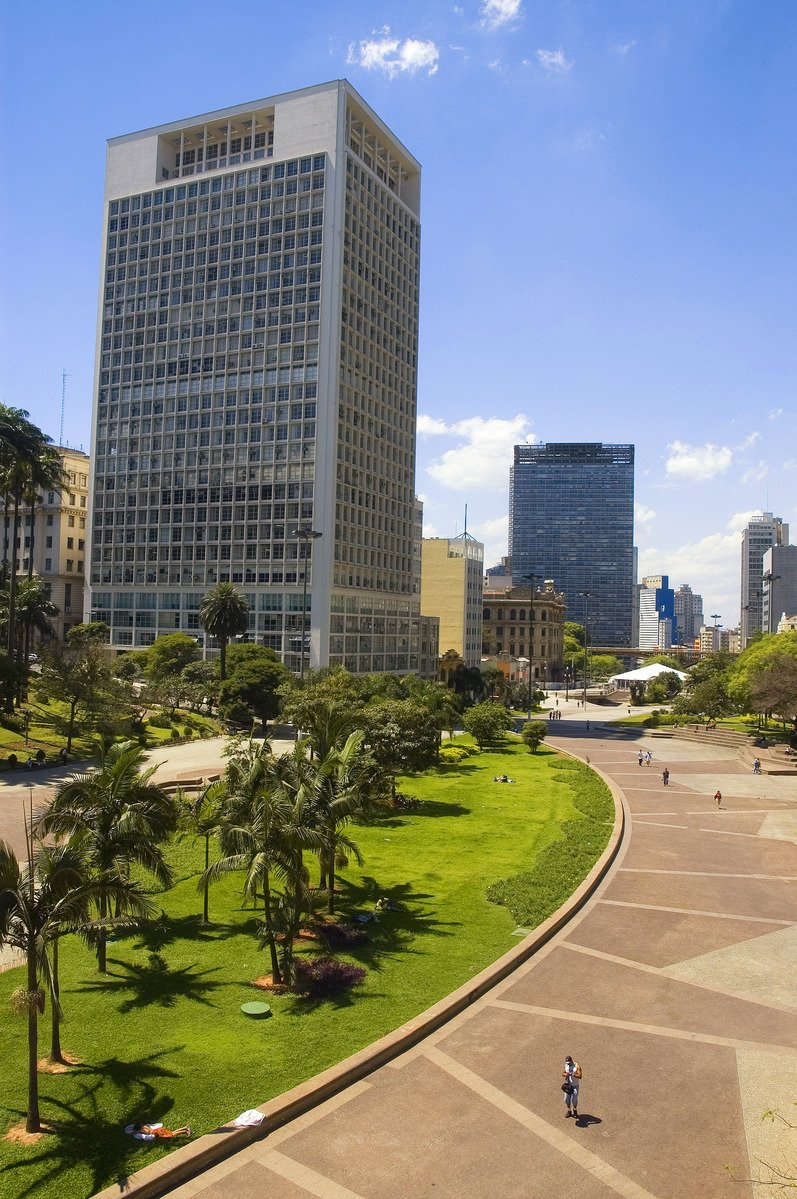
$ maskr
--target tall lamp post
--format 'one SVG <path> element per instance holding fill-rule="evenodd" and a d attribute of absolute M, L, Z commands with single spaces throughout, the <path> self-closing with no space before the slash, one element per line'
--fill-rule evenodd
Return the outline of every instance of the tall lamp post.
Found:
<path fill-rule="evenodd" d="M 710 618 L 714 621 L 714 632 L 713 643 L 715 652 L 719 652 L 719 640 L 718 633 L 720 626 L 718 623 L 721 614 L 710 614 Z"/>
<path fill-rule="evenodd" d="M 532 709 L 532 698 L 534 650 L 534 593 L 535 575 L 529 575 L 521 576 L 521 580 L 528 581 L 530 592 L 529 625 L 529 662 L 527 680 L 527 703 L 529 720 L 531 719 Z"/>
<path fill-rule="evenodd" d="M 579 595 L 584 598 L 584 670 L 583 693 L 583 706 L 586 713 L 587 699 L 588 659 L 588 600 L 592 597 L 593 592 L 589 590 L 579 592 Z"/>
<path fill-rule="evenodd" d="M 308 548 L 314 540 L 321 537 L 322 533 L 311 528 L 296 528 L 290 532 L 289 537 L 304 545 L 304 552 L 300 554 L 304 561 L 303 578 L 302 636 L 300 662 L 300 679 L 303 679 L 305 668 L 305 657 L 307 638 L 307 596 Z"/>

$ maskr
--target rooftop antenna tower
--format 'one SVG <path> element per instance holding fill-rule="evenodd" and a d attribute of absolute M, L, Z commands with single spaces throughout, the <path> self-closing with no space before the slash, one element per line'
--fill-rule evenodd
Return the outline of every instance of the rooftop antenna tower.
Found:
<path fill-rule="evenodd" d="M 69 376 L 67 372 L 63 369 L 62 374 L 61 405 L 60 410 L 59 440 L 58 442 L 59 446 L 63 446 L 65 407 L 66 381 Z"/>

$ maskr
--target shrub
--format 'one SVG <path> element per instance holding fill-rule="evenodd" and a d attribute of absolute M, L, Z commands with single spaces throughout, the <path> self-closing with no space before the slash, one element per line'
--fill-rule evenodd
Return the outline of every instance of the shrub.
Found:
<path fill-rule="evenodd" d="M 20 733 L 24 731 L 24 722 L 22 716 L 16 713 L 2 713 L 0 716 L 0 726 L 9 730 Z"/>
<path fill-rule="evenodd" d="M 366 970 L 351 963 L 326 957 L 297 961 L 295 965 L 295 979 L 294 990 L 314 1000 L 334 997 L 344 993 L 363 981 L 366 975 Z"/>
<path fill-rule="evenodd" d="M 346 950 L 350 948 L 364 944 L 368 941 L 368 936 L 364 929 L 342 922 L 319 922 L 314 925 L 312 930 L 319 940 L 323 941 L 328 949 L 335 951 Z"/>
<path fill-rule="evenodd" d="M 442 763 L 457 764 L 464 760 L 471 755 L 467 747 L 456 745 L 445 745 L 439 751 L 439 758 Z"/>
<path fill-rule="evenodd" d="M 178 741 L 180 738 L 180 730 L 177 728 L 173 728 L 171 732 L 171 739 L 174 741 Z"/>

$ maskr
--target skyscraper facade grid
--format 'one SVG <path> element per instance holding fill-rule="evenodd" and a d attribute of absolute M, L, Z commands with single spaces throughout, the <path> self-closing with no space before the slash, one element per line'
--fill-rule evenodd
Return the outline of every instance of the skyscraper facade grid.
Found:
<path fill-rule="evenodd" d="M 767 550 L 776 546 L 785 546 L 789 544 L 789 525 L 769 511 L 752 516 L 743 532 L 741 550 L 741 601 L 740 624 L 741 647 L 745 649 L 754 633 L 770 631 L 764 624 L 764 596 L 763 559 Z"/>
<path fill-rule="evenodd" d="M 420 661 L 421 623 L 413 559 L 415 531 L 414 469 L 418 309 L 420 165 L 346 81 L 336 81 L 111 139 L 108 145 L 93 435 L 91 615 L 108 623 L 115 648 L 146 647 L 160 633 L 180 629 L 202 637 L 197 611 L 208 587 L 225 580 L 240 586 L 251 606 L 249 637 L 276 650 L 289 667 L 298 669 L 303 643 L 303 585 L 307 571 L 311 665 L 342 664 L 353 670 L 429 671 Z"/>
<path fill-rule="evenodd" d="M 631 640 L 634 574 L 633 555 L 634 445 L 607 445 L 600 443 L 551 443 L 538 445 L 519 445 L 514 447 L 514 464 L 510 473 L 510 549 L 514 582 L 521 585 L 525 579 L 553 578 L 557 591 L 566 593 L 568 620 L 587 621 L 592 644 L 626 646 Z"/>

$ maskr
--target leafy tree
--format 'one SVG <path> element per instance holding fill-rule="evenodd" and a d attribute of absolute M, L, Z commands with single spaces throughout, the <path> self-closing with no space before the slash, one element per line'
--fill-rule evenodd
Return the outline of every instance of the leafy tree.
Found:
<path fill-rule="evenodd" d="M 480 669 L 483 683 L 483 694 L 489 697 L 490 701 L 498 699 L 503 700 L 507 683 L 507 676 L 497 667 L 487 666 Z"/>
<path fill-rule="evenodd" d="M 144 868 L 162 887 L 171 885 L 172 875 L 161 846 L 176 827 L 176 804 L 164 789 L 150 780 L 158 766 L 143 769 L 145 761 L 143 749 L 129 741 L 109 746 L 99 745 L 96 770 L 76 774 L 59 785 L 50 806 L 37 821 L 37 832 L 44 837 L 53 836 L 59 841 L 68 840 L 72 848 L 83 856 L 89 876 L 96 884 L 93 900 L 98 910 L 99 922 L 96 934 L 98 969 L 106 973 L 106 932 L 108 920 L 112 918 L 116 884 L 128 881 L 132 866 Z"/>
<path fill-rule="evenodd" d="M 701 657 L 689 670 L 689 684 L 703 681 L 716 675 L 726 675 L 737 658 L 726 651 L 720 651 Z"/>
<path fill-rule="evenodd" d="M 751 672 L 750 683 L 750 690 L 757 711 L 779 716 L 784 722 L 791 721 L 797 734 L 797 658 L 785 654 L 769 665 L 762 666 Z"/>
<path fill-rule="evenodd" d="M 585 640 L 585 630 L 584 625 L 571 621 L 565 621 L 563 628 L 563 659 L 568 662 L 574 658 L 583 658 L 583 652 Z"/>
<path fill-rule="evenodd" d="M 208 591 L 200 605 L 199 620 L 206 633 L 216 638 L 220 649 L 220 678 L 223 683 L 226 677 L 226 656 L 229 640 L 233 637 L 247 632 L 249 621 L 249 606 L 243 594 L 232 583 L 219 583 Z"/>
<path fill-rule="evenodd" d="M 704 715 L 708 718 L 715 720 L 724 715 L 731 715 L 735 710 L 735 706 L 728 694 L 726 683 L 720 672 L 688 686 L 688 690 L 677 697 L 673 705 L 673 712 L 698 716 Z"/>
<path fill-rule="evenodd" d="M 466 731 L 474 737 L 480 747 L 496 743 L 503 740 L 505 731 L 512 726 L 512 719 L 504 705 L 494 701 L 488 700 L 473 706 L 464 713 L 463 720 L 463 725 Z"/>
<path fill-rule="evenodd" d="M 614 675 L 622 673 L 623 667 L 621 660 L 616 656 L 608 654 L 590 654 L 588 659 L 589 671 L 589 677 L 593 682 L 605 681 Z"/>
<path fill-rule="evenodd" d="M 735 661 L 728 672 L 728 692 L 744 711 L 769 710 L 758 706 L 765 694 L 772 695 L 773 673 L 782 670 L 786 672 L 785 678 L 790 678 L 789 660 L 797 660 L 797 632 L 765 635 L 748 645 Z M 780 702 L 789 707 L 787 696 L 780 692 Z"/>
<path fill-rule="evenodd" d="M 395 803 L 396 779 L 397 774 L 426 768 L 436 763 L 440 741 L 440 729 L 433 713 L 421 700 L 406 699 L 378 701 L 368 704 L 363 713 L 365 734 L 364 742 L 383 772 L 390 780 L 392 798 Z"/>
<path fill-rule="evenodd" d="M 660 675 L 650 680 L 647 685 L 644 698 L 646 703 L 650 704 L 659 703 L 665 703 L 681 692 L 682 688 L 682 682 L 679 676 L 673 672 L 668 672 Z"/>
<path fill-rule="evenodd" d="M 152 683 L 158 686 L 168 679 L 173 679 L 180 676 L 185 667 L 199 660 L 200 654 L 196 639 L 183 631 L 159 636 L 148 649 L 145 670 L 146 677 Z"/>
<path fill-rule="evenodd" d="M 95 879 L 87 881 L 71 851 L 60 851 L 51 847 L 35 855 L 32 839 L 29 846 L 27 863 L 20 863 L 11 847 L 0 841 L 0 943 L 22 951 L 26 964 L 26 984 L 11 996 L 14 1009 L 27 1017 L 28 1041 L 28 1101 L 26 1129 L 30 1134 L 41 1131 L 38 1084 L 38 1018 L 44 1012 L 45 998 L 42 979 L 48 984 L 60 1017 L 57 988 L 50 955 L 62 932 L 83 923 L 87 911 L 101 891 L 121 912 L 149 913 L 149 907 L 135 886 L 118 879 Z"/>
<path fill-rule="evenodd" d="M 449 678 L 450 688 L 460 697 L 477 700 L 483 698 L 485 686 L 482 671 L 477 667 L 459 666 Z"/>
<path fill-rule="evenodd" d="M 70 631 L 66 643 L 55 643 L 44 653 L 40 685 L 47 696 L 65 705 L 67 715 L 51 714 L 48 718 L 66 738 L 66 748 L 70 753 L 78 719 L 84 728 L 94 728 L 100 720 L 127 710 L 129 702 L 129 692 L 112 674 L 109 652 L 96 635 L 87 635 L 84 631 L 92 627 L 84 625 Z"/>
<path fill-rule="evenodd" d="M 279 714 L 280 700 L 280 688 L 290 674 L 272 649 L 252 644 L 231 647 L 228 653 L 229 676 L 221 686 L 219 693 L 219 711 L 224 718 L 240 724 L 250 724 L 255 720 L 259 720 L 265 734 L 268 720 L 274 719 Z"/>
<path fill-rule="evenodd" d="M 215 702 L 219 686 L 218 669 L 214 663 L 205 661 L 197 661 L 186 666 L 181 673 L 186 698 L 194 711 L 201 711 L 204 704 L 211 710 Z"/>
<path fill-rule="evenodd" d="M 315 671 L 306 672 L 303 681 L 292 677 L 286 679 L 280 687 L 283 717 L 298 729 L 308 731 L 314 752 L 330 707 L 345 710 L 351 714 L 352 722 L 349 731 L 358 725 L 357 713 L 362 710 L 364 703 L 361 687 L 352 675 L 342 667 L 333 667 Z"/>
<path fill-rule="evenodd" d="M 547 725 L 545 721 L 528 721 L 524 724 L 521 734 L 522 739 L 529 748 L 531 753 L 535 753 L 546 737 L 547 731 Z"/>

